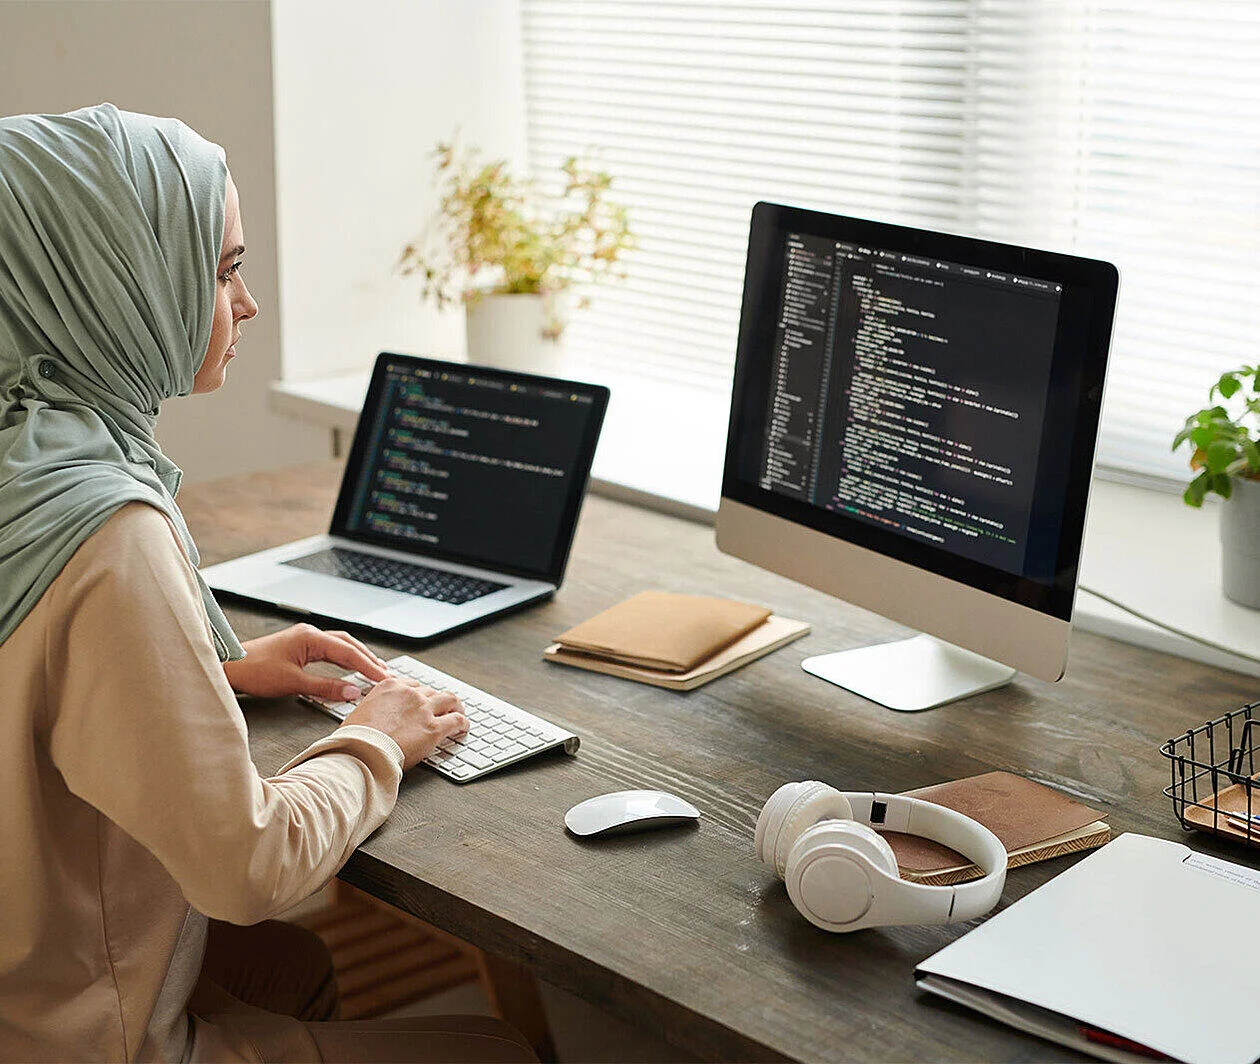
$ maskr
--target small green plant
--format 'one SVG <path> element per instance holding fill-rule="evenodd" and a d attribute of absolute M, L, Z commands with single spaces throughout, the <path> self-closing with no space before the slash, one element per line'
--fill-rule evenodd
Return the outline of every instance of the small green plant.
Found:
<path fill-rule="evenodd" d="M 1183 498 L 1188 505 L 1199 507 L 1209 492 L 1215 492 L 1228 500 L 1233 493 L 1232 477 L 1260 478 L 1260 449 L 1257 445 L 1256 436 L 1260 406 L 1260 365 L 1246 366 L 1222 374 L 1209 391 L 1209 402 L 1217 398 L 1232 405 L 1234 413 L 1219 403 L 1206 407 L 1187 418 L 1184 427 L 1174 438 L 1172 446 L 1174 450 L 1187 443 L 1193 447 L 1190 464 L 1197 474 L 1184 491 Z"/>
<path fill-rule="evenodd" d="M 634 243 L 625 208 L 608 200 L 612 177 L 573 156 L 562 165 L 563 187 L 558 197 L 546 203 L 531 182 L 514 177 L 505 160 L 479 161 L 476 149 L 461 149 L 454 139 L 437 145 L 434 153 L 440 194 L 439 208 L 427 234 L 404 247 L 396 268 L 405 276 L 419 275 L 422 299 L 432 299 L 439 308 L 458 302 L 471 303 L 489 293 L 537 293 L 546 297 L 547 323 L 543 334 L 555 338 L 565 326 L 557 297 L 615 274 L 614 266 Z M 577 305 L 585 306 L 589 299 L 580 295 Z"/>

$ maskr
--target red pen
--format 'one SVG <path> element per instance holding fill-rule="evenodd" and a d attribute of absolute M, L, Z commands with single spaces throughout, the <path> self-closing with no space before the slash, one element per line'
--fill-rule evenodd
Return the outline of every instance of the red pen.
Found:
<path fill-rule="evenodd" d="M 1089 1041 L 1134 1053 L 1154 1060 L 1169 1061 L 1174 1059 L 1158 1051 L 1129 1039 L 1104 1030 L 1078 1025 L 1078 1033 Z"/>

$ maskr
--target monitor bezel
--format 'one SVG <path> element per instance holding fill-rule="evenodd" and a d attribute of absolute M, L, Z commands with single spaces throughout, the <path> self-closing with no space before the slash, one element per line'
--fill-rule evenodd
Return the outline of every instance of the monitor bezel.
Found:
<path fill-rule="evenodd" d="M 722 487 L 722 497 L 909 565 L 932 575 L 1063 620 L 1071 619 L 1119 277 L 1111 263 L 760 201 L 752 212 Z M 1035 580 L 977 562 L 760 487 L 739 475 L 740 449 L 746 433 L 753 431 L 762 413 L 753 405 L 760 392 L 754 385 L 768 382 L 778 319 L 783 240 L 793 231 L 1037 278 L 1073 287 L 1072 298 L 1061 300 L 1061 313 L 1075 312 L 1083 316 L 1077 321 L 1058 323 L 1050 389 L 1070 388 L 1075 394 L 1075 418 L 1053 580 Z M 1077 352 L 1061 348 L 1060 339 L 1074 331 L 1086 341 Z"/>
<path fill-rule="evenodd" d="M 559 585 L 567 567 L 581 505 L 588 485 L 595 452 L 610 396 L 609 388 L 601 385 L 491 367 L 387 351 L 378 354 L 346 464 L 330 527 L 330 535 L 425 557 Z M 426 546 L 418 550 L 416 544 L 369 532 L 350 530 L 347 526 L 355 488 L 363 470 L 371 431 L 369 411 L 375 411 L 380 403 L 386 376 L 386 363 L 391 360 L 438 371 L 455 371 L 504 382 L 554 386 L 591 397 L 593 406 L 577 457 L 574 476 L 565 500 L 553 555 L 546 569 L 538 570 L 509 566 L 463 553 Z"/>

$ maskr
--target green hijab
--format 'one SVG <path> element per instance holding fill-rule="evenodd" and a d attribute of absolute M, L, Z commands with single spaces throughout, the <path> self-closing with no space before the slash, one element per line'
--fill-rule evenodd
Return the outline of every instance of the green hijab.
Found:
<path fill-rule="evenodd" d="M 182 473 L 161 451 L 153 435 L 161 401 L 188 393 L 209 345 L 225 216 L 226 165 L 223 151 L 177 121 L 124 112 L 105 104 L 62 115 L 29 115 L 0 119 L 0 643 L 14 631 L 83 542 L 126 502 L 141 500 L 168 514 L 195 568 L 200 559 L 175 499 Z M 230 626 L 198 573 L 207 619 L 221 661 L 245 656 Z"/>

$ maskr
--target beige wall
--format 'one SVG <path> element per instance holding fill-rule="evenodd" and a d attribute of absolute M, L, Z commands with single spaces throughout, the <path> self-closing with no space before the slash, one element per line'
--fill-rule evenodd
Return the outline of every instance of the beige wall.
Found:
<path fill-rule="evenodd" d="M 0 0 L 0 114 L 62 111 L 107 100 L 125 109 L 177 116 L 225 148 L 241 197 L 248 247 L 247 280 L 263 311 L 248 327 L 226 385 L 217 394 L 172 400 L 164 406 L 157 431 L 163 447 L 192 479 L 286 465 L 329 454 L 328 433 L 270 410 L 267 387 L 281 372 L 278 292 L 272 102 L 270 3 L 259 0 Z"/>
<path fill-rule="evenodd" d="M 284 376 L 299 381 L 367 367 L 380 349 L 463 358 L 464 337 L 462 312 L 439 313 L 419 303 L 416 286 L 397 277 L 392 270 L 402 246 L 423 227 L 435 202 L 432 180 L 432 147 L 459 126 L 464 142 L 481 146 L 487 154 L 524 159 L 525 130 L 518 0 L 273 0 Z"/>
<path fill-rule="evenodd" d="M 263 311 L 248 328 L 225 387 L 216 395 L 173 400 L 163 410 L 158 433 L 164 447 L 191 480 L 290 464 L 329 454 L 329 432 L 273 411 L 268 388 L 277 379 L 304 380 L 367 367 L 382 349 L 463 357 L 463 315 L 420 305 L 415 288 L 392 273 L 399 250 L 424 224 L 434 204 L 430 154 L 434 143 L 459 127 L 465 141 L 524 162 L 525 129 L 517 0 L 0 0 L 0 114 L 62 111 L 108 99 L 126 109 L 175 115 L 225 147 L 240 194 L 249 250 L 246 278 Z"/>

